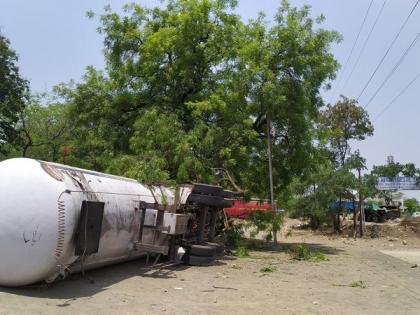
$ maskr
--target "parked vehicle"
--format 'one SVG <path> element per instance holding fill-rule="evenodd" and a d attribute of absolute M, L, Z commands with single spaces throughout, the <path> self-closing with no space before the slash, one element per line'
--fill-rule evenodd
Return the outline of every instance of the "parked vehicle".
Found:
<path fill-rule="evenodd" d="M 391 206 L 384 206 L 380 207 L 378 204 L 372 203 L 371 205 L 367 204 L 365 207 L 365 217 L 367 222 L 383 222 L 387 220 L 393 220 L 400 217 L 401 215 L 401 211 L 399 207 Z"/>
<path fill-rule="evenodd" d="M 246 202 L 242 200 L 234 200 L 232 207 L 226 208 L 224 210 L 226 214 L 230 217 L 244 219 L 248 218 L 248 217 L 251 212 L 258 211 L 271 211 L 271 204 L 266 201 L 257 200 L 253 200 Z"/>

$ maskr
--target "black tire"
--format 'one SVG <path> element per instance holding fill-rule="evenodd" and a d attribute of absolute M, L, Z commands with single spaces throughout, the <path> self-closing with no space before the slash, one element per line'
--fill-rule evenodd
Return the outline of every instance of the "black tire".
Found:
<path fill-rule="evenodd" d="M 217 251 L 216 247 L 208 245 L 189 245 L 187 248 L 187 254 L 194 255 L 192 256 L 208 257 L 212 257 L 216 255 Z"/>
<path fill-rule="evenodd" d="M 196 194 L 192 193 L 194 194 L 190 194 L 188 198 L 188 202 L 203 205 L 220 208 L 223 208 L 224 204 L 224 200 L 223 198 L 219 196 L 219 197 L 204 195 Z"/>
<path fill-rule="evenodd" d="M 225 199 L 224 198 L 222 202 L 223 208 L 229 208 L 233 206 L 233 200 Z"/>
<path fill-rule="evenodd" d="M 214 256 L 196 256 L 188 254 L 186 254 L 183 256 L 183 260 L 186 264 L 194 266 L 204 266 L 209 265 L 214 262 L 215 258 Z"/>
<path fill-rule="evenodd" d="M 205 244 L 212 247 L 216 249 L 216 255 L 220 256 L 224 255 L 224 249 L 225 249 L 224 245 L 216 243 L 208 242 L 205 243 Z"/>
<path fill-rule="evenodd" d="M 234 198 L 234 193 L 232 191 L 224 190 L 223 190 L 221 195 L 223 198 L 227 198 L 230 199 Z"/>
<path fill-rule="evenodd" d="M 209 195 L 221 197 L 223 192 L 223 188 L 219 186 L 210 185 L 200 184 L 194 184 L 194 186 L 192 192 L 192 193 L 197 194 Z"/>

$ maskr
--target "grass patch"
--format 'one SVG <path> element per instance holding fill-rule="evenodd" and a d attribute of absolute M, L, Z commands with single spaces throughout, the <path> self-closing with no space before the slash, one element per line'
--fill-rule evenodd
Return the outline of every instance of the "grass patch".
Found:
<path fill-rule="evenodd" d="M 235 251 L 235 256 L 241 258 L 245 258 L 250 256 L 249 253 L 248 249 L 244 246 L 238 246 Z"/>
<path fill-rule="evenodd" d="M 277 271 L 277 268 L 274 266 L 264 266 L 266 267 L 262 267 L 260 270 L 260 272 L 265 273 L 269 273 Z"/>
<path fill-rule="evenodd" d="M 307 261 L 318 262 L 327 261 L 328 259 L 326 255 L 321 252 L 317 251 L 313 251 L 308 248 L 303 244 L 299 244 L 301 245 L 294 246 L 290 248 L 288 252 L 292 259 L 297 260 L 303 260 Z"/>
<path fill-rule="evenodd" d="M 310 260 L 314 262 L 319 262 L 326 261 L 330 260 L 326 257 L 326 255 L 321 252 L 317 251 L 313 252 L 312 251 L 312 256 Z"/>
<path fill-rule="evenodd" d="M 360 280 L 359 281 L 355 281 L 349 284 L 349 287 L 358 288 L 367 288 L 367 287 L 366 283 Z"/>

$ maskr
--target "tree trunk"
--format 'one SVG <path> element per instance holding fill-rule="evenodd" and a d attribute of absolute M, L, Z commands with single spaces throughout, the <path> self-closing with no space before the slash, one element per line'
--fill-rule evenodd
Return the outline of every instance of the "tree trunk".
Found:
<path fill-rule="evenodd" d="M 312 230 L 315 230 L 319 228 L 320 224 L 320 222 L 318 218 L 312 216 L 310 219 L 310 225 Z"/>
<path fill-rule="evenodd" d="M 355 199 L 353 199 L 353 237 L 356 238 L 357 221 L 357 215 L 355 203 Z"/>
<path fill-rule="evenodd" d="M 341 228 L 340 215 L 342 207 L 342 198 L 340 194 L 339 202 L 339 206 L 336 213 L 335 232 L 341 233 Z"/>
<path fill-rule="evenodd" d="M 26 144 L 25 144 L 22 151 L 22 157 L 27 157 L 27 152 L 31 145 L 30 143 Z"/>
<path fill-rule="evenodd" d="M 359 196 L 358 209 L 360 220 L 360 228 L 359 233 L 360 231 L 360 237 L 363 237 L 363 222 L 364 218 L 362 214 L 362 206 L 363 198 L 362 193 L 359 187 Z M 361 182 L 361 170 L 359 167 L 358 170 L 359 182 Z"/>

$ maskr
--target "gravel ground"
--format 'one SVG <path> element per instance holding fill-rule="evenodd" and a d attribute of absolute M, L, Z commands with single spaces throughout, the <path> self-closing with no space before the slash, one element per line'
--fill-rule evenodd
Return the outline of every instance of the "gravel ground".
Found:
<path fill-rule="evenodd" d="M 42 285 L 16 289 L 0 288 L 0 314 L 195 314 L 402 314 L 420 314 L 420 264 L 417 269 L 412 262 L 398 258 L 399 251 L 411 257 L 420 253 L 420 239 L 415 237 L 389 239 L 385 238 L 354 240 L 350 238 L 337 238 L 315 235 L 307 231 L 294 230 L 289 237 L 281 237 L 279 246 L 266 250 L 252 250 L 248 259 L 226 256 L 212 266 L 200 267 L 177 266 L 165 269 L 154 269 L 146 266 L 143 260 L 126 263 L 89 272 L 83 278 L 77 274 L 64 281 L 48 286 Z M 291 245 L 305 243 L 308 248 L 324 253 L 329 260 L 318 262 L 291 260 L 286 248 Z M 270 267 L 274 272 L 264 273 L 259 270 L 264 267 Z"/>

